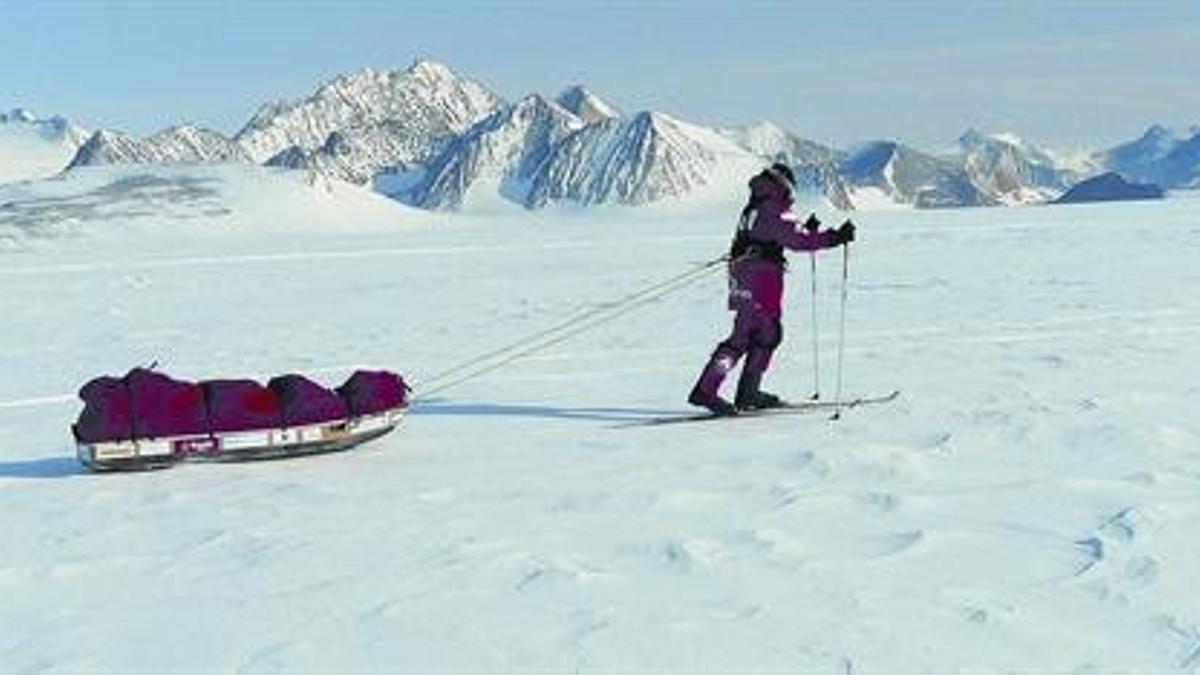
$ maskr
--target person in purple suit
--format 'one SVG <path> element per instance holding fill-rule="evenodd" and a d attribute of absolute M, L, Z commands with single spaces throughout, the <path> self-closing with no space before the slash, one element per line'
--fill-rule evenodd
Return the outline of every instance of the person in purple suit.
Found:
<path fill-rule="evenodd" d="M 791 167 L 778 162 L 749 180 L 750 199 L 742 214 L 729 256 L 729 310 L 736 312 L 730 336 L 718 344 L 688 397 L 688 403 L 706 408 L 718 415 L 735 415 L 738 411 L 774 407 L 783 404 L 779 397 L 761 390 L 760 385 L 775 350 L 782 340 L 782 308 L 783 278 L 786 265 L 785 250 L 812 251 L 840 246 L 855 240 L 855 227 L 849 220 L 837 229 L 820 229 L 820 222 L 813 213 L 802 224 L 793 211 L 795 180 Z M 719 389 L 726 375 L 746 356 L 733 404 L 720 396 Z"/>

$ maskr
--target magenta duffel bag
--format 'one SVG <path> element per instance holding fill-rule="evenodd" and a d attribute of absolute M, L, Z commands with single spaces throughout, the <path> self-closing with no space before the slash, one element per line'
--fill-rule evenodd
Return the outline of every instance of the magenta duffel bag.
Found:
<path fill-rule="evenodd" d="M 72 428 L 77 439 L 82 442 L 93 443 L 126 440 L 132 439 L 133 429 L 132 404 L 129 389 L 123 379 L 105 376 L 96 378 L 86 383 L 79 391 L 79 396 L 84 402 L 84 408 L 75 424 Z"/>
<path fill-rule="evenodd" d="M 149 369 L 135 368 L 123 378 L 129 388 L 133 409 L 133 435 L 138 438 L 153 438 L 208 433 L 208 416 L 202 389 L 196 383 L 173 379 L 166 375 Z"/>
<path fill-rule="evenodd" d="M 78 441 L 91 443 L 200 434 L 208 434 L 208 417 L 202 390 L 194 383 L 177 380 L 149 369 L 135 368 L 121 378 L 105 377 L 94 378 L 81 388 L 79 395 L 84 402 L 84 409 L 73 428 Z"/>
<path fill-rule="evenodd" d="M 201 383 L 208 409 L 212 432 L 238 432 L 281 427 L 283 423 L 283 416 L 278 398 L 272 390 L 253 380 L 228 379 L 205 381 Z"/>
<path fill-rule="evenodd" d="M 272 378 L 267 385 L 278 398 L 282 413 L 284 424 L 288 426 L 299 426 L 347 419 L 350 415 L 345 402 L 333 391 L 301 375 L 295 374 L 289 374 Z"/>
<path fill-rule="evenodd" d="M 337 391 L 354 415 L 367 415 L 402 408 L 407 404 L 407 394 L 408 388 L 401 376 L 389 371 L 378 371 L 358 370 L 351 375 L 342 386 L 338 387 Z"/>

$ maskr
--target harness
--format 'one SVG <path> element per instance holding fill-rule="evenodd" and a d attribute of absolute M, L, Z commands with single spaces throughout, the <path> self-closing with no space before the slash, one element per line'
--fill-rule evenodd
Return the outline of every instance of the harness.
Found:
<path fill-rule="evenodd" d="M 783 246 L 777 242 L 760 240 L 751 235 L 752 216 L 756 211 L 761 199 L 757 199 L 752 195 L 747 204 L 742 210 L 730 249 L 729 257 L 731 262 L 744 259 L 752 259 L 768 261 L 782 265 L 786 265 L 786 259 Z"/>

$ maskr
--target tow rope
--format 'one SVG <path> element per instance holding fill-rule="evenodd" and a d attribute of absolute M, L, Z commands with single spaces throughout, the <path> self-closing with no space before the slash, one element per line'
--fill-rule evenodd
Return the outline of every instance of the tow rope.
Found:
<path fill-rule="evenodd" d="M 412 401 L 418 403 L 433 395 L 501 368 L 519 359 L 534 354 L 615 319 L 637 308 L 666 296 L 703 279 L 729 261 L 727 254 L 700 264 L 674 277 L 646 286 L 615 301 L 601 304 L 581 312 L 553 326 L 462 362 L 432 376 L 413 389 L 419 394 Z"/>

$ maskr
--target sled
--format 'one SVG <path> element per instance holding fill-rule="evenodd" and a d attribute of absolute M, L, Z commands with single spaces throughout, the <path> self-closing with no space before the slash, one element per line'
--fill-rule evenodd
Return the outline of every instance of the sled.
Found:
<path fill-rule="evenodd" d="M 404 410 L 400 408 L 381 413 L 350 418 L 345 420 L 295 427 L 285 427 L 243 432 L 213 433 L 89 443 L 77 442 L 77 458 L 86 467 L 97 472 L 163 469 L 184 461 L 203 462 L 242 461 L 304 456 L 345 450 L 381 437 L 393 431 L 402 419 Z"/>
<path fill-rule="evenodd" d="M 342 386 L 331 390 L 299 374 L 288 374 L 274 378 L 265 386 L 252 380 L 211 380 L 197 383 L 174 379 L 149 369 L 135 368 L 122 378 L 100 377 L 88 382 L 79 392 L 86 405 L 72 429 L 79 461 L 93 471 L 164 469 L 183 461 L 237 461 L 300 456 L 344 450 L 388 434 L 399 424 L 406 408 L 407 387 L 400 376 L 386 371 L 356 371 Z"/>

